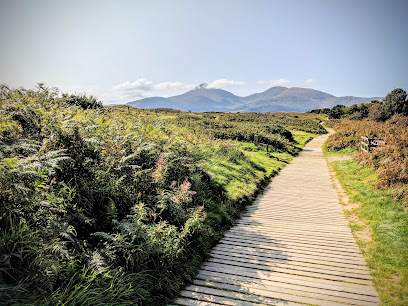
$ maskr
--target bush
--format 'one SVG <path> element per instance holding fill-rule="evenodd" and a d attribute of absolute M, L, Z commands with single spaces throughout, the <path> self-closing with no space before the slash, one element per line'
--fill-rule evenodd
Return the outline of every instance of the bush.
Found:
<path fill-rule="evenodd" d="M 376 149 L 371 153 L 362 152 L 357 155 L 358 162 L 362 165 L 367 165 L 372 167 L 378 172 L 378 180 L 375 184 L 376 188 L 383 189 L 393 187 L 395 188 L 396 199 L 404 199 L 404 203 L 408 206 L 408 194 L 406 188 L 402 187 L 408 184 L 408 118 L 400 115 L 396 115 L 385 122 L 375 122 L 367 120 L 355 121 L 346 119 L 336 120 L 329 122 L 336 129 L 336 133 L 330 136 L 328 140 L 327 147 L 327 151 L 337 151 L 349 147 L 359 151 L 361 136 L 385 139 L 386 145 Z"/>

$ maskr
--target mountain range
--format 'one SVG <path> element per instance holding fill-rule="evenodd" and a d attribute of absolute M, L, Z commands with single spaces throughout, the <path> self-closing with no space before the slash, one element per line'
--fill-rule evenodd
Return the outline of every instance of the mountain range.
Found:
<path fill-rule="evenodd" d="M 185 111 L 202 112 L 210 111 L 227 112 L 305 112 L 314 109 L 331 108 L 336 105 L 341 104 L 347 106 L 363 103 L 368 103 L 374 100 L 381 100 L 384 98 L 376 97 L 368 98 L 351 96 L 337 97 L 314 89 L 294 87 L 290 88 L 278 86 L 273 87 L 263 92 L 250 95 L 246 97 L 239 97 L 226 90 L 207 88 L 206 84 L 202 84 L 193 89 L 183 94 L 171 97 L 151 97 L 133 101 L 126 104 L 139 108 L 171 108 Z"/>

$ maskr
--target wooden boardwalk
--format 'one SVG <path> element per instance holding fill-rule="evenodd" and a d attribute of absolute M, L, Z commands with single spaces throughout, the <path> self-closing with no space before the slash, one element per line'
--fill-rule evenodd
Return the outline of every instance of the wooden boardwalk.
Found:
<path fill-rule="evenodd" d="M 181 305 L 296 305 L 302 304 L 319 305 L 379 305 L 378 295 L 371 282 L 371 276 L 345 218 L 330 176 L 321 147 L 328 135 L 324 135 L 312 140 L 298 157 L 285 167 L 253 204 L 233 228 L 229 230 L 221 241 L 213 250 L 210 258 L 202 267 L 193 284 L 186 288 L 175 302 Z"/>

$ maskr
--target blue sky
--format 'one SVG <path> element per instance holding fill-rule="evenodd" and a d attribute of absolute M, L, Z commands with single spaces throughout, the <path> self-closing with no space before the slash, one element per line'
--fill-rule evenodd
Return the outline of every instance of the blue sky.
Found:
<path fill-rule="evenodd" d="M 31 88 L 41 81 L 48 86 L 57 86 L 64 91 L 93 94 L 106 103 L 122 103 L 150 96 L 167 96 L 180 94 L 204 82 L 215 88 L 222 88 L 243 96 L 277 85 L 315 88 L 337 96 L 351 95 L 369 97 L 384 96 L 394 88 L 401 87 L 408 91 L 408 1 L 385 0 L 381 1 L 351 0 L 308 0 L 292 1 L 240 0 L 114 1 L 102 0 L 88 1 L 0 0 L 0 82 L 13 87 L 22 86 Z"/>

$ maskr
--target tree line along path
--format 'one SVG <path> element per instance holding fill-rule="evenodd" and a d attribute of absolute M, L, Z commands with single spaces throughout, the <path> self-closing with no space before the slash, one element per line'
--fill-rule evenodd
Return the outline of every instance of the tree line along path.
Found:
<path fill-rule="evenodd" d="M 213 250 L 209 259 L 202 266 L 193 283 L 184 289 L 175 303 L 181 305 L 296 305 L 302 304 L 315 305 L 378 305 L 380 301 L 372 282 L 372 278 L 345 218 L 322 151 L 322 145 L 329 135 L 322 135 L 309 142 L 299 156 L 287 165 L 248 209 Z"/>

